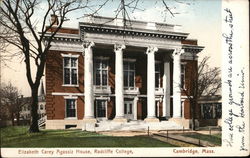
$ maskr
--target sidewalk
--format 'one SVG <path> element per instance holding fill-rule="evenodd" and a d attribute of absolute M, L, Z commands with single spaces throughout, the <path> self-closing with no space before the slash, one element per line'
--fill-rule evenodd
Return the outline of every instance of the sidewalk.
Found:
<path fill-rule="evenodd" d="M 210 131 L 206 130 L 200 131 L 189 131 L 175 130 L 163 131 L 159 131 L 153 130 L 155 131 L 149 131 L 149 135 L 156 139 L 169 143 L 177 144 L 183 147 L 201 146 L 208 147 L 215 147 L 216 145 L 208 141 L 202 140 L 196 138 L 192 138 L 184 135 L 188 134 L 196 134 L 194 133 L 207 135 L 211 134 L 209 133 L 214 134 L 220 133 L 220 131 Z M 97 132 L 104 135 L 113 136 L 122 136 L 126 137 L 139 136 L 146 136 L 148 135 L 148 131 L 105 131 L 101 132 Z"/>

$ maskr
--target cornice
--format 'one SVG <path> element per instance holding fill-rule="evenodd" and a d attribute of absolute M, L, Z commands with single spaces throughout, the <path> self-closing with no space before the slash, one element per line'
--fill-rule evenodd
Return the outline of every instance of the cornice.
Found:
<path fill-rule="evenodd" d="M 155 31 L 143 29 L 138 30 L 134 29 L 125 28 L 125 29 L 122 27 L 118 27 L 112 26 L 108 27 L 107 25 L 105 26 L 97 26 L 89 24 L 85 24 L 80 26 L 80 33 L 83 39 L 84 33 L 84 32 L 93 33 L 111 34 L 122 35 L 134 36 L 145 37 L 150 37 L 168 39 L 179 40 L 183 40 L 187 38 L 188 34 L 187 33 L 171 32 L 162 32 L 155 30 Z"/>

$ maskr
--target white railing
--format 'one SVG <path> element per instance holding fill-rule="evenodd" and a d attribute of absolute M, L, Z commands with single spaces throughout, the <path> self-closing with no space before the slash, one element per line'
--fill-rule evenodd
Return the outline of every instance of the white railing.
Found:
<path fill-rule="evenodd" d="M 139 88 L 137 87 L 124 87 L 124 93 L 127 94 L 139 94 Z"/>
<path fill-rule="evenodd" d="M 43 117 L 38 120 L 38 126 L 40 127 L 44 125 L 45 125 L 47 118 L 46 114 L 44 117 Z"/>
<path fill-rule="evenodd" d="M 110 86 L 100 86 L 94 85 L 94 93 L 111 93 L 111 89 Z"/>
<path fill-rule="evenodd" d="M 158 95 L 163 95 L 164 93 L 164 92 L 163 88 L 155 88 L 155 94 Z"/>

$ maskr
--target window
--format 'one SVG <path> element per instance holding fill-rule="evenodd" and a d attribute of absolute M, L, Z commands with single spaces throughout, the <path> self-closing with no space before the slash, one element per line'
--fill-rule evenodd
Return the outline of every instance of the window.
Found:
<path fill-rule="evenodd" d="M 64 71 L 63 69 L 64 73 L 64 85 L 78 85 L 78 58 L 76 57 L 68 56 L 64 56 L 63 61 Z"/>
<path fill-rule="evenodd" d="M 66 99 L 66 117 L 68 118 L 72 117 L 76 117 L 76 99 Z"/>
<path fill-rule="evenodd" d="M 161 87 L 160 82 L 161 78 L 160 77 L 160 63 L 156 63 L 155 66 L 155 88 L 158 89 Z"/>
<path fill-rule="evenodd" d="M 221 107 L 221 103 L 208 103 L 206 104 L 202 104 L 202 117 L 205 119 L 217 119 L 221 118 L 222 111 Z"/>
<path fill-rule="evenodd" d="M 96 117 L 101 118 L 106 117 L 106 100 L 96 100 Z"/>
<path fill-rule="evenodd" d="M 96 82 L 94 82 L 96 86 L 105 87 L 107 87 L 108 83 L 108 60 L 106 59 L 97 59 L 95 60 L 94 69 L 94 81 Z"/>
<path fill-rule="evenodd" d="M 134 89 L 135 85 L 135 62 L 131 61 L 124 61 L 124 87 L 125 89 L 131 87 L 133 87 Z"/>
<path fill-rule="evenodd" d="M 41 103 L 40 108 L 40 110 L 43 110 L 43 105 Z"/>
<path fill-rule="evenodd" d="M 222 109 L 221 105 L 223 105 L 221 103 L 217 103 L 216 105 L 215 103 L 215 118 L 221 118 L 222 114 Z"/>
<path fill-rule="evenodd" d="M 184 89 L 185 89 L 185 64 L 181 64 L 181 88 Z"/>

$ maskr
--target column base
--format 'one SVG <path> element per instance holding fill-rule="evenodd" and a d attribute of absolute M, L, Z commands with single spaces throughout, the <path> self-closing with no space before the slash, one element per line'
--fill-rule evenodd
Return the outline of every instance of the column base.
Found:
<path fill-rule="evenodd" d="M 98 121 L 94 118 L 83 118 L 83 123 L 96 123 Z"/>
<path fill-rule="evenodd" d="M 160 122 L 158 118 L 147 118 L 143 120 L 146 122 Z"/>
<path fill-rule="evenodd" d="M 116 122 L 124 123 L 128 121 L 127 120 L 126 118 L 115 118 L 111 121 Z"/>
<path fill-rule="evenodd" d="M 82 130 L 85 131 L 95 131 L 95 129 L 97 121 L 95 118 L 84 118 L 83 121 L 83 125 Z"/>

